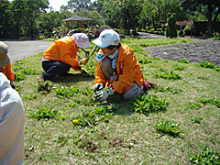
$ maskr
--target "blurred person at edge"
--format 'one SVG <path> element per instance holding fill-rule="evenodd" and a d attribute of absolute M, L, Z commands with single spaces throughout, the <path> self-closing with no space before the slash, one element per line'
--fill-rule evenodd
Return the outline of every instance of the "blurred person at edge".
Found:
<path fill-rule="evenodd" d="M 16 88 L 15 85 L 14 81 L 16 77 L 15 73 L 13 72 L 11 68 L 10 57 L 8 55 L 8 47 L 5 43 L 0 41 L 0 71 L 5 74 L 5 75 L 10 81 L 10 83 L 11 87 L 15 89 Z"/>
<path fill-rule="evenodd" d="M 89 60 L 86 58 L 82 59 L 79 55 L 79 51 L 80 47 L 83 51 L 86 48 L 90 48 L 90 46 L 89 39 L 87 35 L 83 33 L 76 33 L 71 36 L 66 36 L 53 42 L 50 46 L 43 54 L 42 62 L 42 66 L 45 72 L 38 78 L 38 82 L 44 81 L 47 80 L 51 80 L 58 76 L 64 76 L 69 75 L 68 72 L 72 67 L 75 71 L 79 71 L 82 73 L 86 73 L 86 71 L 82 69 L 82 64 L 86 64 Z"/>
<path fill-rule="evenodd" d="M 24 155 L 24 110 L 22 102 L 20 97 L 16 90 L 15 90 L 10 86 L 10 82 L 4 73 L 3 74 L 0 69 L 0 165 L 20 165 L 23 163 Z M 1 55 L 0 66 L 1 67 L 5 67 L 8 63 L 8 57 L 4 58 L 3 59 Z"/>
<path fill-rule="evenodd" d="M 120 43 L 120 38 L 118 33 L 111 29 L 104 29 L 100 34 L 98 38 L 92 41 L 94 44 L 100 48 L 99 53 L 96 54 L 96 60 L 98 61 L 97 68 L 97 72 L 95 76 L 96 79 L 93 88 L 95 92 L 95 100 L 101 102 L 106 100 L 109 95 L 116 93 L 121 94 L 125 100 L 129 100 L 140 94 L 144 93 L 144 91 L 157 85 L 148 81 L 144 81 L 142 70 L 137 60 L 133 50 L 127 45 Z M 109 88 L 104 89 L 106 82 L 108 87 Z"/>

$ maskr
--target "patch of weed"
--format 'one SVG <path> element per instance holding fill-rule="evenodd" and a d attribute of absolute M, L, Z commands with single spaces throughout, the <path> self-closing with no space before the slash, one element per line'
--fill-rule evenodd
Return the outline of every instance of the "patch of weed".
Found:
<path fill-rule="evenodd" d="M 152 63 L 152 60 L 150 60 L 147 58 L 141 58 L 137 60 L 140 62 L 138 63 L 143 64 L 147 64 Z"/>
<path fill-rule="evenodd" d="M 209 97 L 204 97 L 202 98 L 198 98 L 197 100 L 205 105 L 208 103 L 216 105 L 219 109 L 220 107 L 220 99 L 211 98 Z"/>
<path fill-rule="evenodd" d="M 200 124 L 202 119 L 201 117 L 194 117 L 190 120 L 194 123 L 196 123 Z"/>
<path fill-rule="evenodd" d="M 185 59 L 181 59 L 177 60 L 177 62 L 186 63 L 188 64 L 189 62 L 189 60 Z"/>
<path fill-rule="evenodd" d="M 209 80 L 210 78 L 210 76 L 199 76 L 196 78 L 204 80 Z"/>
<path fill-rule="evenodd" d="M 69 98 L 73 96 L 75 94 L 79 92 L 79 88 L 71 86 L 70 87 L 66 86 L 61 86 L 61 87 L 56 89 L 55 92 L 56 92 L 56 96 L 60 98 Z"/>
<path fill-rule="evenodd" d="M 37 88 L 38 91 L 42 92 L 42 94 L 46 94 L 50 93 L 53 87 L 53 83 L 50 81 L 45 81 L 43 82 L 39 82 Z"/>
<path fill-rule="evenodd" d="M 156 73 L 152 75 L 156 78 L 171 79 L 175 80 L 180 79 L 182 79 L 182 77 L 178 74 L 172 71 L 170 72 L 160 73 Z"/>
<path fill-rule="evenodd" d="M 185 67 L 181 65 L 176 64 L 172 66 L 175 70 L 184 70 L 185 68 Z"/>
<path fill-rule="evenodd" d="M 113 114 L 112 109 L 112 107 L 109 107 L 105 105 L 99 107 L 97 106 L 89 110 L 84 111 L 82 115 L 79 115 L 73 118 L 72 117 L 72 121 L 77 120 L 77 123 L 73 125 L 89 126 L 87 125 L 92 126 L 97 125 L 98 123 L 102 121 L 108 123 L 110 119 L 111 119 Z"/>
<path fill-rule="evenodd" d="M 191 163 L 195 165 L 215 165 L 220 164 L 220 153 L 213 152 L 212 149 L 208 148 L 210 147 L 205 147 L 205 148 L 202 152 L 195 155 L 192 155 L 190 158 Z"/>
<path fill-rule="evenodd" d="M 64 120 L 66 116 L 60 111 L 58 111 L 52 108 L 48 107 L 42 107 L 44 108 L 39 108 L 35 111 L 31 111 L 30 113 L 30 117 L 33 118 L 38 119 L 36 120 L 45 119 L 60 119 Z"/>
<path fill-rule="evenodd" d="M 205 68 L 210 68 L 215 70 L 218 71 L 220 70 L 220 67 L 215 65 L 216 64 L 205 61 L 202 61 L 204 62 L 199 62 L 198 66 Z"/>
<path fill-rule="evenodd" d="M 158 132 L 160 132 L 174 136 L 180 136 L 178 135 L 182 134 L 184 133 L 179 129 L 180 125 L 180 124 L 169 121 L 165 121 L 163 120 L 161 121 L 156 124 L 156 127 L 155 127 Z"/>
<path fill-rule="evenodd" d="M 192 102 L 187 103 L 187 108 L 190 109 L 188 108 L 193 109 L 200 109 L 201 108 L 201 104 L 197 103 L 198 102 L 194 102 L 190 101 Z"/>
<path fill-rule="evenodd" d="M 132 109 L 136 112 L 137 112 L 141 113 L 146 114 L 150 112 L 165 111 L 168 104 L 167 101 L 169 100 L 165 99 L 159 99 L 157 96 L 153 95 L 140 95 L 136 97 L 130 101 L 132 105 Z"/>

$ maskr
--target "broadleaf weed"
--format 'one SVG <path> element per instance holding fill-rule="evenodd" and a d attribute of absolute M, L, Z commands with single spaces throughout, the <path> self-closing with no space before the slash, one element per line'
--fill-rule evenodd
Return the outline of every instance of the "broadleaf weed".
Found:
<path fill-rule="evenodd" d="M 183 133 L 179 128 L 180 124 L 169 121 L 165 121 L 163 120 L 157 123 L 155 128 L 156 128 L 157 131 L 167 134 L 174 136 L 179 136 L 180 134 L 184 134 Z"/>
<path fill-rule="evenodd" d="M 56 89 L 55 92 L 56 90 L 56 96 L 60 98 L 69 98 L 73 96 L 74 94 L 79 92 L 79 88 L 70 86 L 71 87 L 65 86 L 61 86 L 61 87 Z"/>
<path fill-rule="evenodd" d="M 45 119 L 60 119 L 64 120 L 65 119 L 65 115 L 60 111 L 55 110 L 55 109 L 47 107 L 42 107 L 44 108 L 39 108 L 35 111 L 30 112 L 30 117 L 33 118 L 38 119 L 36 120 Z"/>
<path fill-rule="evenodd" d="M 165 111 L 168 104 L 167 101 L 169 100 L 165 99 L 159 99 L 157 96 L 153 95 L 140 95 L 130 101 L 133 107 L 131 108 L 136 112 L 137 112 L 141 113 L 146 114 L 150 112 Z"/>
<path fill-rule="evenodd" d="M 206 146 L 204 150 L 202 152 L 195 155 L 191 155 L 190 160 L 192 164 L 197 165 L 215 165 L 220 164 L 220 153 L 214 152 L 210 148 Z"/>
<path fill-rule="evenodd" d="M 178 74 L 172 71 L 170 72 L 160 73 L 156 73 L 152 75 L 156 78 L 171 79 L 175 80 L 180 79 L 182 79 L 182 77 Z"/>

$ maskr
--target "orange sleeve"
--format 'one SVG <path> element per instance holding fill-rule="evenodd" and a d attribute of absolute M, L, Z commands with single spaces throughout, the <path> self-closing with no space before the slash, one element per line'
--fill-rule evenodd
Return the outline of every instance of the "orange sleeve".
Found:
<path fill-rule="evenodd" d="M 123 62 L 124 63 L 123 66 L 122 74 L 119 75 L 118 81 L 113 81 L 112 85 L 116 93 L 120 93 L 120 94 L 125 92 L 130 89 L 133 84 L 134 80 L 134 75 L 135 77 L 134 70 L 134 62 L 135 64 L 134 58 L 134 54 L 132 53 L 130 53 L 126 55 Z"/>
<path fill-rule="evenodd" d="M 15 80 L 15 76 L 12 70 L 11 69 L 11 63 L 10 62 L 3 68 L 5 69 L 1 68 L 1 70 L 6 76 L 10 81 L 11 82 Z"/>
<path fill-rule="evenodd" d="M 98 62 L 97 67 L 97 72 L 95 76 L 95 78 L 96 80 L 94 84 L 101 83 L 105 85 L 105 84 L 108 80 L 105 76 L 103 71 L 101 70 L 100 66 L 102 61 L 100 62 Z"/>

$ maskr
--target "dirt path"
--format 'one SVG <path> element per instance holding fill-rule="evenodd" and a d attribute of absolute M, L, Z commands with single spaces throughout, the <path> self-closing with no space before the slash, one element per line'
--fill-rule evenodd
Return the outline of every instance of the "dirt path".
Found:
<path fill-rule="evenodd" d="M 220 41 L 218 40 L 205 40 L 201 41 L 197 41 L 196 43 L 191 43 L 174 45 L 170 45 L 157 47 L 152 47 L 146 48 L 143 50 L 149 51 L 151 56 L 155 57 L 159 57 L 165 59 L 171 60 L 186 59 L 190 61 L 188 62 L 196 63 L 204 61 L 206 61 L 214 64 L 220 66 Z"/>
<path fill-rule="evenodd" d="M 145 51 L 149 51 L 151 56 L 171 60 L 186 59 L 190 61 L 190 62 L 197 63 L 203 61 L 207 61 L 215 64 L 216 65 L 220 66 L 220 40 L 196 39 L 192 39 L 196 42 L 195 43 L 191 43 L 174 45 L 161 46 L 144 48 Z M 166 38 L 163 36 L 151 35 L 149 34 L 140 33 L 140 37 L 143 38 Z"/>

